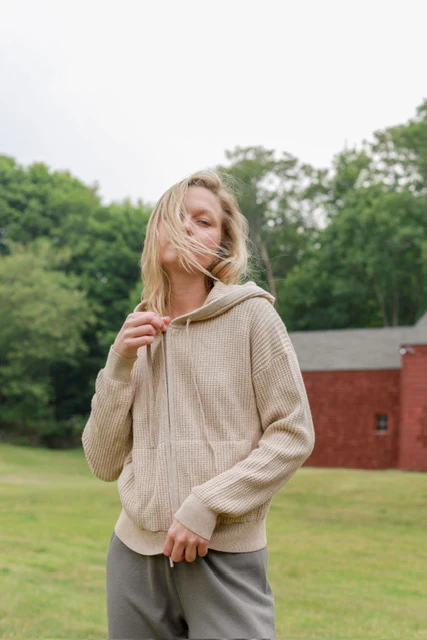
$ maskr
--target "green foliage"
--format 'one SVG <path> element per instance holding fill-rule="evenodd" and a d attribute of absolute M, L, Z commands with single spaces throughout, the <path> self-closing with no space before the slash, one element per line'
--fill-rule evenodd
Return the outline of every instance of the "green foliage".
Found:
<path fill-rule="evenodd" d="M 85 230 L 85 222 L 96 208 L 100 206 L 99 199 L 94 190 L 86 186 L 66 172 L 51 172 L 47 166 L 41 163 L 35 163 L 26 170 L 16 164 L 14 160 L 6 156 L 0 156 L 0 227 L 2 234 L 2 250 L 6 253 L 9 241 L 17 241 L 26 244 L 40 237 L 47 237 L 60 246 L 69 245 L 72 238 L 66 235 L 71 231 L 73 237 L 80 235 Z"/>
<path fill-rule="evenodd" d="M 130 290 L 141 289 L 139 262 L 149 211 L 141 202 L 136 207 L 127 201 L 102 207 L 95 188 L 88 187 L 66 172 L 52 172 L 45 164 L 37 163 L 24 170 L 11 158 L 0 155 L 0 261 L 5 279 L 0 324 L 4 327 L 3 342 L 9 346 L 1 356 L 2 378 L 0 431 L 22 439 L 26 434 L 33 442 L 42 441 L 54 447 L 78 442 L 78 434 L 90 405 L 94 377 L 105 360 L 106 353 L 125 317 L 131 311 Z M 25 337 L 19 331 L 18 315 L 25 326 Z"/>
<path fill-rule="evenodd" d="M 350 191 L 346 196 L 340 210 L 316 239 L 302 264 L 292 270 L 285 282 L 283 294 L 292 303 L 286 308 L 293 327 L 300 330 L 380 326 L 395 326 L 399 324 L 414 324 L 427 307 L 427 282 L 423 257 L 427 240 L 426 205 L 424 199 L 415 196 L 407 190 L 399 192 L 389 192 L 380 185 Z"/>
<path fill-rule="evenodd" d="M 417 117 L 407 124 L 376 132 L 373 144 L 364 143 L 362 151 L 346 149 L 335 158 L 333 174 L 326 178 L 324 173 L 318 177 L 318 188 L 311 187 L 313 193 L 321 194 L 323 207 L 327 216 L 327 225 L 321 232 L 313 234 L 300 263 L 295 265 L 278 288 L 279 297 L 284 301 L 283 314 L 292 330 L 305 330 L 385 326 L 412 325 L 427 310 L 427 286 L 425 252 L 427 237 L 427 144 L 427 101 L 417 111 Z"/>
<path fill-rule="evenodd" d="M 408 186 L 414 192 L 425 195 L 427 190 L 427 99 L 416 109 L 416 115 L 405 124 L 391 127 L 383 131 L 375 131 L 375 142 L 372 147 L 372 151 L 375 158 L 374 169 L 376 173 L 381 175 L 384 181 L 396 190 L 404 186 Z"/>
<path fill-rule="evenodd" d="M 0 297 L 2 304 L 0 319 L 0 377 L 2 420 L 2 431 L 19 425 L 24 432 L 42 434 L 45 428 L 53 419 L 51 367 L 56 363 L 64 363 L 78 368 L 80 355 L 87 350 L 81 336 L 83 329 L 94 321 L 85 293 L 79 289 L 79 283 L 76 277 L 59 270 L 62 262 L 67 259 L 67 253 L 55 251 L 48 239 L 40 239 L 25 247 L 9 244 L 10 254 L 0 260 Z"/>
<path fill-rule="evenodd" d="M 236 194 L 240 209 L 246 217 L 249 224 L 252 255 L 252 276 L 262 285 L 266 287 L 276 296 L 276 287 L 290 269 L 298 262 L 308 241 L 311 228 L 317 226 L 311 204 L 315 201 L 320 189 L 316 188 L 316 194 L 309 192 L 319 174 L 309 165 L 304 165 L 289 153 L 283 153 L 281 158 L 275 158 L 275 151 L 256 146 L 243 148 L 237 147 L 232 151 L 226 152 L 226 157 L 230 162 L 229 167 L 220 166 L 216 168 L 229 179 Z M 278 311 L 281 306 L 278 300 Z M 303 231 L 308 231 L 304 236 Z"/>
<path fill-rule="evenodd" d="M 104 352 L 111 343 L 111 331 L 116 335 L 129 311 L 129 291 L 139 284 L 139 293 L 142 291 L 139 264 L 146 227 L 150 212 L 143 206 L 133 207 L 128 202 L 121 205 L 113 205 L 99 209 L 88 219 L 85 234 L 76 239 L 73 251 L 73 271 L 78 274 L 84 290 L 88 292 L 89 297 L 100 305 L 101 311 L 97 319 L 96 337 Z"/>

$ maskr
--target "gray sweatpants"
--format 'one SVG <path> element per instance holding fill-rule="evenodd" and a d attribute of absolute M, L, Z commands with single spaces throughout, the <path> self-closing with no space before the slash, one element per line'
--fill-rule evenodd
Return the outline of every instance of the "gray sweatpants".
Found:
<path fill-rule="evenodd" d="M 204 639 L 270 639 L 276 636 L 274 598 L 267 576 L 267 548 L 245 553 L 229 553 L 209 549 L 205 557 L 197 556 L 194 562 L 180 561 L 170 567 L 169 558 L 162 554 L 148 556 L 137 553 L 126 546 L 113 531 L 107 555 L 106 571 L 107 583 L 108 640 L 174 639 L 179 638 Z"/>

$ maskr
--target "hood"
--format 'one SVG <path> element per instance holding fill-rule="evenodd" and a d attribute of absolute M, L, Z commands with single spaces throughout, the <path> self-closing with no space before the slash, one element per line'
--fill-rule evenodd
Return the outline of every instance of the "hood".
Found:
<path fill-rule="evenodd" d="M 214 284 L 203 305 L 193 311 L 173 319 L 169 325 L 176 327 L 184 326 L 190 323 L 209 319 L 223 313 L 237 304 L 247 299 L 254 297 L 266 297 L 273 305 L 275 301 L 275 297 L 252 281 L 247 282 L 243 285 L 237 284 L 226 284 L 219 280 L 214 282 Z M 145 310 L 143 303 L 139 303 L 134 310 L 136 312 Z"/>
<path fill-rule="evenodd" d="M 169 327 L 181 328 L 186 330 L 186 335 L 193 382 L 197 395 L 202 416 L 205 434 L 214 455 L 216 454 L 207 436 L 205 416 L 193 364 L 192 348 L 189 327 L 191 322 L 205 321 L 222 314 L 243 301 L 255 297 L 264 297 L 274 306 L 275 297 L 252 281 L 248 281 L 244 284 L 226 284 L 218 279 L 214 284 L 205 301 L 201 307 L 181 316 L 175 318 L 169 323 Z M 148 414 L 148 423 L 150 427 L 150 443 L 153 447 L 155 442 L 151 417 L 153 408 L 154 398 L 151 345 L 146 345 L 148 375 L 150 387 L 150 396 L 147 408 Z M 165 358 L 165 345 L 166 335 L 161 331 L 161 347 L 163 351 L 163 358 Z M 141 302 L 133 311 L 137 312 L 146 310 Z"/>

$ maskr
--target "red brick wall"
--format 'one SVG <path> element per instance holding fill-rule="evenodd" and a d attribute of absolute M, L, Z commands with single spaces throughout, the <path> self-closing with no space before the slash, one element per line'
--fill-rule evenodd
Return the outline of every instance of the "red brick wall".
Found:
<path fill-rule="evenodd" d="M 316 436 L 315 450 L 305 463 L 307 466 L 376 469 L 396 468 L 398 461 L 399 409 L 400 395 L 399 386 L 400 370 L 358 371 L 302 372 L 312 413 Z M 376 432 L 376 414 L 388 414 L 388 432 Z"/>
<path fill-rule="evenodd" d="M 401 398 L 400 437 L 398 467 L 404 470 L 410 470 L 427 471 L 427 346 L 410 345 L 415 353 L 407 352 L 402 358 L 401 387 Z"/>

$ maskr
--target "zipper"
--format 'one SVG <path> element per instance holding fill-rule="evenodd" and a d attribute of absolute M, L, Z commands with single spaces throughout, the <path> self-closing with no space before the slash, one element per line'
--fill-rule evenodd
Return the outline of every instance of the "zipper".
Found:
<path fill-rule="evenodd" d="M 172 434 L 171 411 L 168 375 L 168 351 L 167 344 L 168 340 L 167 336 L 169 329 L 163 334 L 164 341 L 165 361 L 166 395 L 167 395 L 168 423 L 169 447 L 168 474 L 169 472 L 169 496 L 172 509 L 172 517 L 179 507 L 179 501 L 177 493 L 178 489 L 178 482 L 176 466 L 176 460 L 173 454 L 175 438 L 175 434 Z M 170 566 L 173 568 L 174 564 L 172 559 L 169 557 Z"/>

